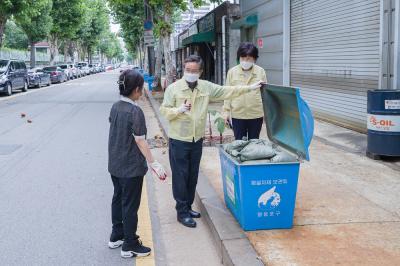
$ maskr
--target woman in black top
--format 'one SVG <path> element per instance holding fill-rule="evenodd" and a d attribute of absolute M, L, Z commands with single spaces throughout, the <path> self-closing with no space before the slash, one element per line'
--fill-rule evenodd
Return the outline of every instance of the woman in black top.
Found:
<path fill-rule="evenodd" d="M 138 235 L 136 235 L 138 221 L 138 217 L 137 213 L 139 209 L 144 176 L 148 170 L 147 163 L 154 174 L 158 176 L 161 180 L 165 180 L 166 176 L 165 170 L 158 162 L 154 160 L 147 143 L 146 138 L 147 131 L 144 114 L 136 102 L 143 95 L 143 88 L 144 80 L 140 73 L 134 70 L 126 70 L 120 75 L 118 83 L 121 99 L 113 105 L 109 116 L 110 126 L 108 150 L 109 154 L 108 169 L 110 173 L 114 187 L 114 193 L 112 201 L 112 223 L 113 225 L 109 243 L 109 248 L 117 248 L 122 245 L 121 256 L 125 258 L 137 256 L 146 256 L 150 254 L 151 249 L 142 245 Z"/>

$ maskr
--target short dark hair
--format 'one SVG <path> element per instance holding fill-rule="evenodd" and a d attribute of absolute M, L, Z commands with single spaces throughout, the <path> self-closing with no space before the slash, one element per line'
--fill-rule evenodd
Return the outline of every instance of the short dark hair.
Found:
<path fill-rule="evenodd" d="M 189 63 L 190 63 L 194 62 L 199 64 L 200 66 L 200 70 L 204 69 L 203 68 L 203 61 L 201 57 L 197 55 L 189 55 L 188 57 L 184 59 L 184 64 Z"/>
<path fill-rule="evenodd" d="M 250 56 L 253 57 L 256 61 L 258 58 L 258 49 L 253 43 L 247 42 L 243 42 L 245 43 L 241 43 L 237 51 L 237 60 L 239 61 L 241 56 L 242 57 Z"/>
<path fill-rule="evenodd" d="M 131 93 L 139 88 L 141 90 L 143 87 L 144 83 L 144 79 L 142 75 L 137 71 L 135 70 L 129 69 L 124 71 L 120 74 L 118 82 L 120 95 L 124 96 L 128 97 L 127 96 L 131 95 Z"/>

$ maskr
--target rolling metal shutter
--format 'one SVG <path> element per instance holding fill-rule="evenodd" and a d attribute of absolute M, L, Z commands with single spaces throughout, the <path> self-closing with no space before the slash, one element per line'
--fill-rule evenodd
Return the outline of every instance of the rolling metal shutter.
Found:
<path fill-rule="evenodd" d="M 290 76 L 291 86 L 301 87 L 301 93 L 315 113 L 319 117 L 344 126 L 363 131 L 366 129 L 366 92 L 370 89 L 377 89 L 379 81 L 380 54 L 380 0 L 337 0 L 333 1 L 315 0 L 291 0 L 291 39 Z"/>

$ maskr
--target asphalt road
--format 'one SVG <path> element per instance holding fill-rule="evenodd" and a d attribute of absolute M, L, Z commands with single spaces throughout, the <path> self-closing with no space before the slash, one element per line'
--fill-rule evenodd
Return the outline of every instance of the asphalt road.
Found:
<path fill-rule="evenodd" d="M 108 114 L 111 106 L 118 98 L 116 82 L 117 72 L 99 74 L 23 94 L 10 97 L 0 97 L 0 265 L 131 265 L 135 262 L 131 259 L 125 260 L 120 257 L 119 250 L 111 250 L 106 246 L 111 228 L 110 215 L 110 205 L 112 193 L 112 184 L 107 171 Z M 21 113 L 27 114 L 23 119 Z"/>

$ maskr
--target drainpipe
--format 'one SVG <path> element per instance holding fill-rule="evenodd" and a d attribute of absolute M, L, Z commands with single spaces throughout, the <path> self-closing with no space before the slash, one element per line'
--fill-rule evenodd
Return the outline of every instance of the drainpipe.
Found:
<path fill-rule="evenodd" d="M 222 68 L 222 85 L 225 85 L 226 73 L 226 34 L 225 23 L 226 15 L 225 15 L 223 16 L 222 17 L 222 63 L 223 61 Z"/>

